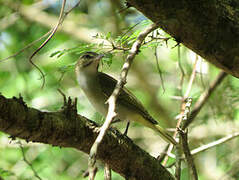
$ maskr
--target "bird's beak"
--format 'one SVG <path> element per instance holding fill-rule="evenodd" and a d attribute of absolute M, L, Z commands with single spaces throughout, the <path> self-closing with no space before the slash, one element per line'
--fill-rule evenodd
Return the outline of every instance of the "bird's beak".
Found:
<path fill-rule="evenodd" d="M 103 54 L 99 54 L 96 58 L 95 60 L 97 65 L 96 69 L 97 68 L 98 70 L 99 66 L 99 63 L 103 56 L 104 58 L 104 55 Z"/>
<path fill-rule="evenodd" d="M 96 58 L 97 61 L 99 61 L 105 56 L 103 54 L 99 54 Z"/>

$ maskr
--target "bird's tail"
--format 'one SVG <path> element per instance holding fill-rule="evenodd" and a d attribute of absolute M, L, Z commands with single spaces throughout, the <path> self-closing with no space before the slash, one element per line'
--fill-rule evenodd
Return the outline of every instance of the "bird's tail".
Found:
<path fill-rule="evenodd" d="M 130 116 L 132 117 L 128 118 L 134 121 L 138 122 L 154 130 L 166 141 L 173 144 L 173 145 L 177 145 L 177 143 L 173 137 L 169 134 L 168 133 L 166 130 L 159 126 L 158 122 L 152 118 L 150 117 L 152 116 L 146 116 L 146 118 L 141 115 L 137 114 L 134 116 Z"/>
<path fill-rule="evenodd" d="M 174 144 L 172 145 L 177 145 L 177 143 L 173 137 L 169 134 L 168 134 L 166 130 L 161 127 L 157 124 L 154 124 L 154 125 L 153 129 L 157 131 L 162 138 L 168 142 Z"/>

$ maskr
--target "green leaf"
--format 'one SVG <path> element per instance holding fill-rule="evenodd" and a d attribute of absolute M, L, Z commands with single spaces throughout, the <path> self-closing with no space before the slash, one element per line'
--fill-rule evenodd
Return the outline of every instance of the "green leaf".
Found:
<path fill-rule="evenodd" d="M 50 53 L 50 57 L 53 57 L 60 53 L 62 51 L 57 50 L 59 51 L 53 52 L 51 55 Z"/>
<path fill-rule="evenodd" d="M 0 177 L 6 177 L 13 176 L 16 175 L 12 172 L 7 170 L 5 170 L 1 168 L 0 169 Z"/>
<path fill-rule="evenodd" d="M 105 40 L 109 40 L 111 37 L 111 32 L 109 32 L 107 33 L 105 38 L 107 39 Z"/>
<path fill-rule="evenodd" d="M 107 54 L 104 54 L 103 61 L 103 63 L 105 63 L 109 66 L 112 64 L 113 54 L 109 53 L 105 53 Z"/>
<path fill-rule="evenodd" d="M 63 66 L 59 68 L 58 69 L 59 72 L 64 73 L 70 71 L 74 69 L 76 63 L 71 63 L 71 64 Z"/>

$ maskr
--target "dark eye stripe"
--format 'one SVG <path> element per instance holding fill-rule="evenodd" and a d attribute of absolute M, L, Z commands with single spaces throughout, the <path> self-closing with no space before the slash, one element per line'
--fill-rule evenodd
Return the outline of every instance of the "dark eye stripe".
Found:
<path fill-rule="evenodd" d="M 90 65 L 93 61 L 89 61 L 89 62 L 83 65 L 83 67 L 86 67 Z"/>

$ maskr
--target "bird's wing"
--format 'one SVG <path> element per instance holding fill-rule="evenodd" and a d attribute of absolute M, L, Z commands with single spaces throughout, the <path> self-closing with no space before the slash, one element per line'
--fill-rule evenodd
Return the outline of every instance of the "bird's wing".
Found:
<path fill-rule="evenodd" d="M 158 122 L 153 119 L 150 115 L 145 109 L 142 104 L 128 89 L 124 88 L 122 89 L 121 89 L 120 93 L 117 99 L 118 102 L 123 105 L 132 109 L 133 109 L 140 114 L 147 120 L 154 124 L 158 124 Z M 99 74 L 99 81 L 101 88 L 103 92 L 107 97 L 108 98 L 112 93 L 117 83 L 117 82 L 115 79 L 108 75 L 104 73 L 98 72 Z"/>

